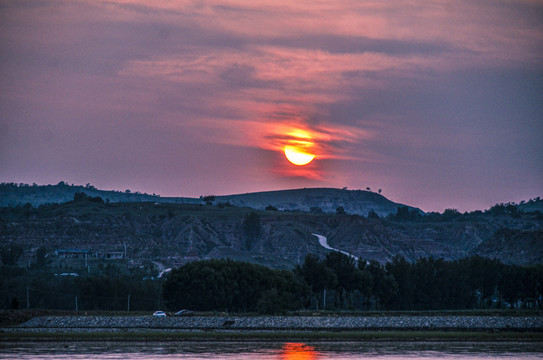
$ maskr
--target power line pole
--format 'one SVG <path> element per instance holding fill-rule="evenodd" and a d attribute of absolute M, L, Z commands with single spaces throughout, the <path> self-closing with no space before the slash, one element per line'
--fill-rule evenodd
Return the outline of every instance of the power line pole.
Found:
<path fill-rule="evenodd" d="M 76 294 L 75 299 L 75 311 L 78 312 L 78 299 Z"/>
<path fill-rule="evenodd" d="M 26 290 L 26 306 L 27 304 L 26 308 L 29 309 L 30 305 L 29 298 L 29 288 L 27 285 Z"/>
<path fill-rule="evenodd" d="M 130 299 L 131 295 L 129 293 L 128 295 L 128 299 L 127 308 L 127 312 L 130 312 Z"/>

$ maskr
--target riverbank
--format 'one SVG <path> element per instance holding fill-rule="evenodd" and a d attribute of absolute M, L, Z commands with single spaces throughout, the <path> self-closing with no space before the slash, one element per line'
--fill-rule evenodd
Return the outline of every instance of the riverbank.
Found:
<path fill-rule="evenodd" d="M 201 340 L 211 339 L 218 340 L 259 340 L 266 339 L 275 340 L 286 339 L 306 340 L 310 339 L 331 340 L 458 340 L 487 341 L 510 340 L 543 341 L 543 316 L 537 316 L 413 316 L 405 315 L 387 316 L 203 316 L 159 318 L 148 316 L 41 316 L 33 318 L 19 325 L 0 329 L 1 339 L 17 341 L 59 340 L 106 340 L 110 341 L 149 340 L 163 341 L 184 339 Z"/>
<path fill-rule="evenodd" d="M 299 342 L 320 341 L 344 341 L 417 342 L 449 341 L 456 342 L 524 342 L 543 343 L 543 332 L 516 332 L 506 331 L 502 332 L 460 331 L 326 331 L 225 331 L 221 330 L 203 331 L 178 331 L 150 330 L 108 331 L 102 329 L 97 331 L 58 331 L 52 332 L 42 331 L 38 332 L 18 331 L 0 331 L 0 342 L 55 342 L 96 341 L 119 342 L 141 341 L 150 342 L 193 341 L 295 341 Z"/>

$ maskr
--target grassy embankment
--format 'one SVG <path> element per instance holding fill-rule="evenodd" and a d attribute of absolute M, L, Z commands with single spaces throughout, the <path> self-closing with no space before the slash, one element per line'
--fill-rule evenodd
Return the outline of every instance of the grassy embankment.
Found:
<path fill-rule="evenodd" d="M 152 331 L 117 332 L 57 332 L 51 333 L 19 332 L 4 332 L 0 334 L 0 341 L 133 341 L 261 341 L 405 341 L 409 342 L 426 341 L 445 341 L 500 342 L 504 341 L 527 342 L 543 342 L 543 332 L 511 332 L 453 331 L 399 331 L 395 330 L 389 331 L 330 331 L 213 331 L 191 332 L 183 331 L 167 332 L 154 330 Z"/>

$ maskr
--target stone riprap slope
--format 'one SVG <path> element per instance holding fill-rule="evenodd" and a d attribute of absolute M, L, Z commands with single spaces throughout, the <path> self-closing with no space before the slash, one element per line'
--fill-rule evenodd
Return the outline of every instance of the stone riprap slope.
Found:
<path fill-rule="evenodd" d="M 61 330 L 76 329 L 149 329 L 184 330 L 315 330 L 325 331 L 346 330 L 492 330 L 518 330 L 543 331 L 543 317 L 539 316 L 396 316 L 384 317 L 344 316 L 317 317 L 305 316 L 264 316 L 238 317 L 234 316 L 212 317 L 175 317 L 157 318 L 150 316 L 127 316 L 119 317 L 97 316 L 47 316 L 34 318 L 20 325 L 19 328 L 30 329 L 57 329 Z"/>

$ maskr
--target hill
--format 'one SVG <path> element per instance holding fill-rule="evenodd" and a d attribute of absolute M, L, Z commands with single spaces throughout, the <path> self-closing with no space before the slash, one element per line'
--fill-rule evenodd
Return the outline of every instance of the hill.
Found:
<path fill-rule="evenodd" d="M 89 184 L 85 186 L 77 185 L 70 185 L 62 181 L 55 185 L 48 185 L 4 183 L 0 184 L 0 207 L 22 205 L 29 204 L 33 206 L 37 206 L 47 204 L 57 204 L 66 202 L 73 200 L 75 193 L 80 192 L 93 197 L 99 197 L 108 202 L 153 202 L 176 203 L 200 203 L 200 199 L 180 197 L 161 197 L 155 194 L 151 195 L 138 192 L 131 192 L 130 190 L 120 191 L 116 191 L 100 190 Z"/>
<path fill-rule="evenodd" d="M 381 195 L 370 191 L 356 190 L 347 190 L 328 188 L 314 188 L 261 192 L 222 196 L 203 196 L 199 198 L 177 197 L 163 197 L 153 194 L 152 195 L 129 191 L 110 191 L 100 190 L 89 184 L 85 186 L 75 185 L 69 185 L 60 181 L 57 185 L 32 185 L 8 183 L 0 183 L 0 206 L 14 206 L 28 204 L 35 206 L 56 203 L 63 203 L 73 199 L 76 192 L 80 192 L 92 197 L 100 197 L 106 202 L 143 202 L 189 204 L 202 204 L 206 202 L 210 204 L 229 204 L 240 207 L 247 207 L 262 210 L 269 206 L 281 210 L 311 212 L 335 213 L 340 206 L 346 213 L 367 216 L 372 210 L 381 217 L 396 213 L 398 207 L 405 207 L 405 205 L 393 202 Z M 406 206 L 421 213 L 420 209 Z"/>
<path fill-rule="evenodd" d="M 543 218 L 539 212 L 523 213 L 502 205 L 488 210 L 464 214 L 448 210 L 443 214 L 422 214 L 414 210 L 398 212 L 385 218 L 370 218 L 349 214 L 332 214 L 269 210 L 259 210 L 220 203 L 216 205 L 145 202 L 105 202 L 100 198 L 78 194 L 75 199 L 61 204 L 52 204 L 35 207 L 29 205 L 0 208 L 0 247 L 3 263 L 16 255 L 12 250 L 20 249 L 19 256 L 14 260 L 20 264 L 32 264 L 46 254 L 51 267 L 57 271 L 88 271 L 85 265 L 89 260 L 94 270 L 100 263 L 104 271 L 114 258 L 129 267 L 157 266 L 161 269 L 200 259 L 221 258 L 248 261 L 278 268 L 290 268 L 301 263 L 309 252 L 322 256 L 331 251 L 321 246 L 314 234 L 325 235 L 331 247 L 348 252 L 362 259 L 386 262 L 399 255 L 410 261 L 423 257 L 432 257 L 450 260 L 475 255 L 487 256 L 512 264 L 543 264 Z"/>
<path fill-rule="evenodd" d="M 374 192 L 362 190 L 352 190 L 328 188 L 303 188 L 305 189 L 284 190 L 252 193 L 224 196 L 217 196 L 216 202 L 230 203 L 235 206 L 246 207 L 263 210 L 267 207 L 271 206 L 279 210 L 298 211 L 318 213 L 335 213 L 340 206 L 346 213 L 367 216 L 372 211 L 381 216 L 385 216 L 396 213 L 398 207 L 406 207 L 406 205 L 392 202 L 383 196 Z M 407 206 L 410 209 L 418 212 L 423 213 L 420 209 Z"/>

